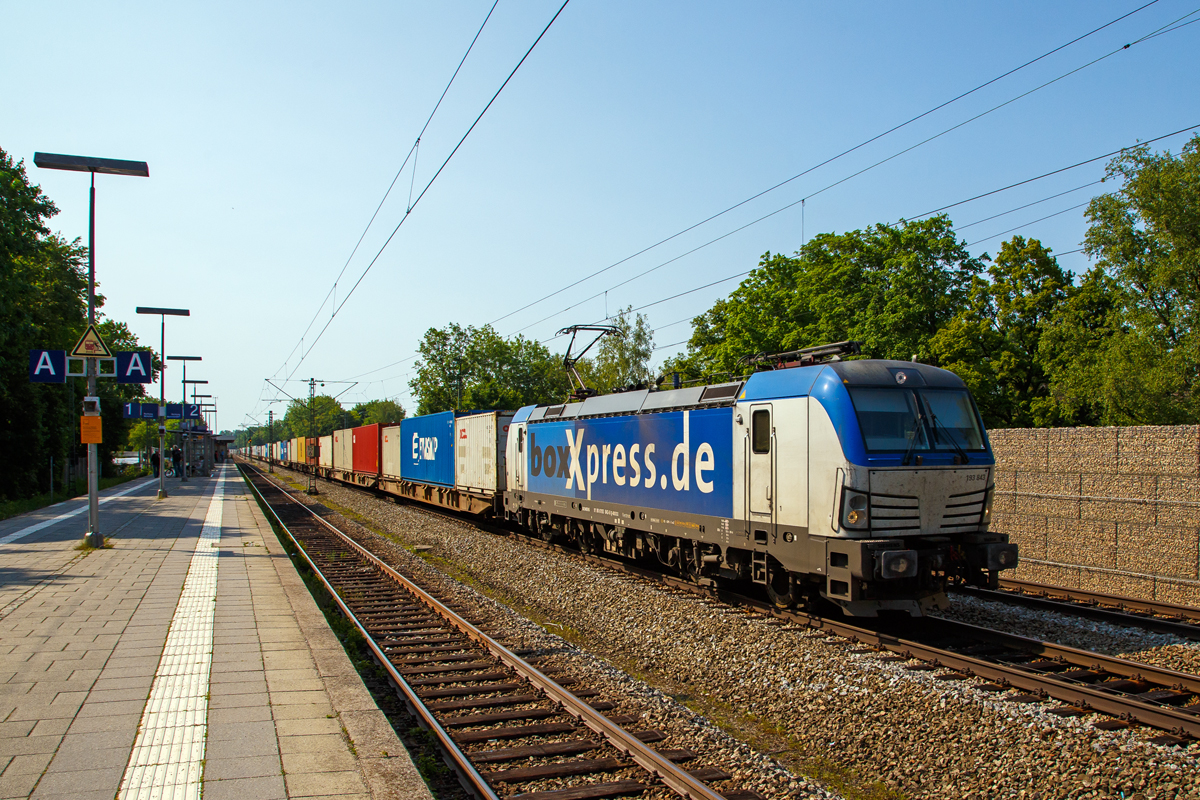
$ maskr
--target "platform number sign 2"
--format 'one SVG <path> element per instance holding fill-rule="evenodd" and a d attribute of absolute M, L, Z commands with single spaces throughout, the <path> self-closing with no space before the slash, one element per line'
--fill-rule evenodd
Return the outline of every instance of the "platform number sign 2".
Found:
<path fill-rule="evenodd" d="M 184 419 L 199 420 L 201 419 L 200 408 L 198 404 L 185 404 L 184 409 Z"/>

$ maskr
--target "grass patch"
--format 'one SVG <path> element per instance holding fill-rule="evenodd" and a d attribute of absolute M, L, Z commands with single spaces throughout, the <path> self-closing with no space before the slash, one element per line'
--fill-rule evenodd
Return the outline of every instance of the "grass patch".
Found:
<path fill-rule="evenodd" d="M 80 552 L 85 555 L 99 549 L 111 549 L 115 546 L 112 539 L 106 538 L 102 546 L 98 548 L 92 545 L 90 541 L 90 537 L 85 536 L 81 542 L 74 547 L 75 550 Z"/>
<path fill-rule="evenodd" d="M 0 520 L 8 519 L 14 516 L 47 507 L 51 505 L 51 500 L 49 492 L 22 499 L 0 501 Z M 54 504 L 73 498 L 87 495 L 87 485 L 85 481 L 77 481 L 73 491 L 65 493 L 59 490 L 54 493 Z M 99 482 L 99 490 L 102 491 L 141 477 L 141 475 L 129 476 L 122 475 L 117 477 L 101 478 Z"/>

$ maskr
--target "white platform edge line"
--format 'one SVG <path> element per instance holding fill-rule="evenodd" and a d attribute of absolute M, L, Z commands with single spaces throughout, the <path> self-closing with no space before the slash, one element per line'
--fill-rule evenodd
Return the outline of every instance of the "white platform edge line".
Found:
<path fill-rule="evenodd" d="M 171 795 L 173 790 L 180 796 L 199 797 L 202 778 L 214 625 L 219 551 L 213 546 L 219 543 L 221 534 L 224 485 L 227 479 L 223 470 L 216 479 L 214 491 L 192 556 L 182 592 L 173 615 L 165 645 L 142 717 L 133 749 L 122 779 L 118 800 L 148 800 Z M 181 660 L 180 653 L 189 653 L 191 657 Z M 186 748 L 170 745 L 187 742 Z"/>
<path fill-rule="evenodd" d="M 20 539 L 84 512 L 88 509 L 86 501 L 81 507 L 6 535 L 0 538 L 0 544 L 6 544 Z M 99 498 L 99 503 L 103 504 L 111 500 L 124 496 L 158 481 L 154 478 L 140 482 L 119 492 Z"/>

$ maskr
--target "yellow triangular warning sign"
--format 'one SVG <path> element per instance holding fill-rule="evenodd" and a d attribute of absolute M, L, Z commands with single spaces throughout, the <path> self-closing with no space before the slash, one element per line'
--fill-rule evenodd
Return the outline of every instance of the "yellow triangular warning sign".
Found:
<path fill-rule="evenodd" d="M 112 353 L 103 341 L 97 331 L 94 324 L 89 326 L 74 348 L 69 354 L 72 357 L 96 357 L 107 358 L 112 357 Z"/>

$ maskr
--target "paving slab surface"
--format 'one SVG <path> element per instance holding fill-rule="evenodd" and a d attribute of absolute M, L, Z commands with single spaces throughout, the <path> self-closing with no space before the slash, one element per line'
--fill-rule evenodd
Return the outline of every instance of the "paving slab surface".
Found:
<path fill-rule="evenodd" d="M 86 526 L 86 512 L 77 500 L 0 523 L 0 798 L 262 798 L 310 797 L 423 799 L 431 796 L 404 748 L 358 676 L 235 468 L 222 464 L 210 479 L 169 480 L 169 498 L 156 501 L 157 481 L 126 484 L 102 494 L 101 529 L 114 545 L 103 550 L 77 551 Z"/>

